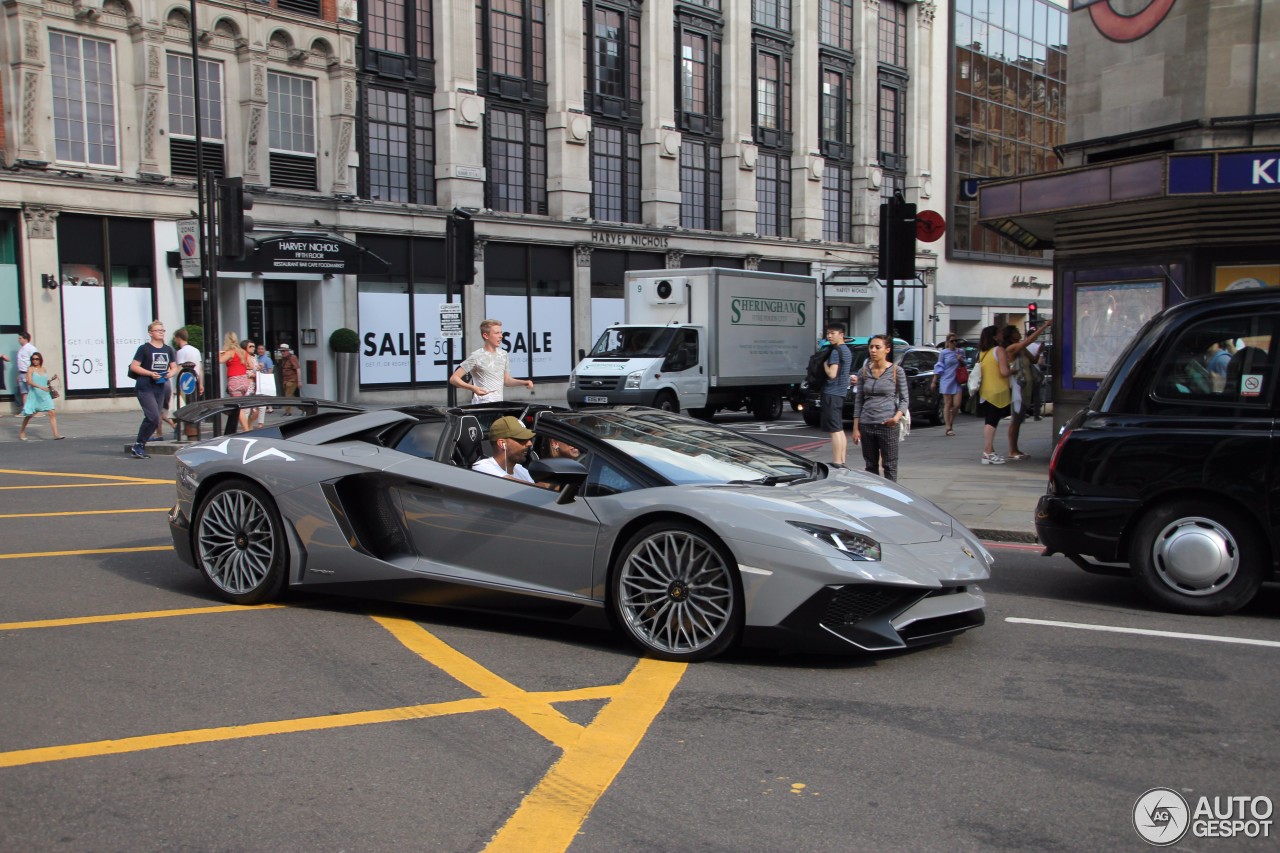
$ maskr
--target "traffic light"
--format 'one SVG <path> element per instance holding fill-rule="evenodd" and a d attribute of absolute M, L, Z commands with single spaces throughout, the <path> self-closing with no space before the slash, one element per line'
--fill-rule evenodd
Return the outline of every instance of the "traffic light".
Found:
<path fill-rule="evenodd" d="M 1033 326 L 1039 323 L 1039 319 L 1037 305 L 1034 301 L 1027 305 L 1028 323 Z"/>
<path fill-rule="evenodd" d="M 217 179 L 217 217 L 218 231 L 217 236 L 218 254 L 226 260 L 241 261 L 253 252 L 255 244 L 248 234 L 254 229 L 254 221 L 244 213 L 253 208 L 253 196 L 245 191 L 242 177 Z"/>
<path fill-rule="evenodd" d="M 451 256 L 454 273 L 454 283 L 461 285 L 473 284 L 475 279 L 475 258 L 474 253 L 475 227 L 469 212 L 455 207 L 447 222 L 446 239 Z"/>
<path fill-rule="evenodd" d="M 880 205 L 879 243 L 880 247 L 877 276 L 881 280 L 910 280 L 916 278 L 916 228 L 917 206 L 903 201 L 901 195 L 895 194 L 889 201 Z"/>

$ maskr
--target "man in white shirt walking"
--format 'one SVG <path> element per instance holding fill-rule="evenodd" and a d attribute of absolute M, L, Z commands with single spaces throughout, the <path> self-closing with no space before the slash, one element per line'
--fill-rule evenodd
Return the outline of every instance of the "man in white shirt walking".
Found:
<path fill-rule="evenodd" d="M 499 402 L 503 400 L 503 389 L 508 386 L 523 385 L 533 391 L 533 381 L 528 379 L 513 379 L 510 374 L 508 353 L 501 349 L 502 337 L 502 324 L 499 320 L 487 319 L 480 324 L 481 337 L 485 346 L 472 352 L 459 366 L 449 378 L 450 385 L 473 392 L 473 403 Z M 471 373 L 472 380 L 469 384 L 463 378 L 466 373 Z"/>

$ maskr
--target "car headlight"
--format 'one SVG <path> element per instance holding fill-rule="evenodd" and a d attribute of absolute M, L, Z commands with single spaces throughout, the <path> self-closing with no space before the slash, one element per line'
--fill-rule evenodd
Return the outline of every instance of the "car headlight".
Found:
<path fill-rule="evenodd" d="M 857 561 L 879 561 L 882 553 L 880 543 L 862 534 L 836 528 L 796 521 L 789 521 L 788 523 L 844 553 L 851 559 Z"/>
<path fill-rule="evenodd" d="M 625 390 L 633 390 L 641 388 L 642 379 L 645 372 L 643 369 L 632 373 L 628 375 L 625 381 Z"/>

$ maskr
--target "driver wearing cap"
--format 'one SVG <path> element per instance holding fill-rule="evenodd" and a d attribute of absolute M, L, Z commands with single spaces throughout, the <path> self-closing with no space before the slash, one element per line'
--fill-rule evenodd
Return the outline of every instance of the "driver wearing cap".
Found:
<path fill-rule="evenodd" d="M 479 460 L 472 466 L 473 470 L 491 475 L 533 484 L 533 478 L 523 464 L 527 459 L 535 434 L 514 416 L 503 416 L 493 422 L 489 430 L 489 437 L 493 450 L 493 455 Z"/>

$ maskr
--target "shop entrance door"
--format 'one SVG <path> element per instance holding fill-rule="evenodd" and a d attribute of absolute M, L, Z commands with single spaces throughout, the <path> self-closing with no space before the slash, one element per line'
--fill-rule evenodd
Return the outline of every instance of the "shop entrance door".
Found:
<path fill-rule="evenodd" d="M 290 281 L 279 282 L 271 281 L 264 283 L 264 302 L 265 342 L 274 355 L 281 343 L 288 343 L 294 352 L 298 351 L 299 342 L 297 327 L 297 283 Z"/>

